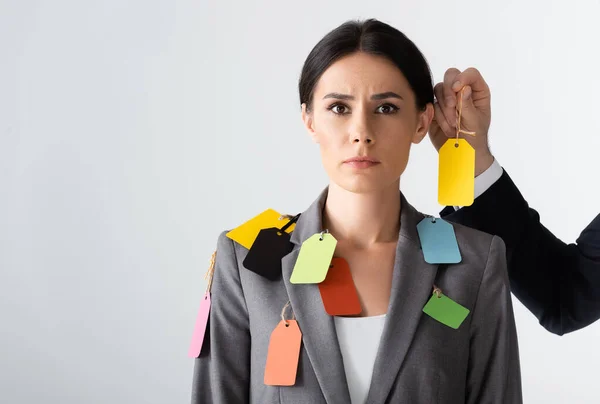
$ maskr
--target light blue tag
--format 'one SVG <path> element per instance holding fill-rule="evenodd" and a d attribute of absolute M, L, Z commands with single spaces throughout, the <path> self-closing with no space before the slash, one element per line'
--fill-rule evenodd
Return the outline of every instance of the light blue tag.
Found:
<path fill-rule="evenodd" d="M 432 264 L 453 264 L 461 262 L 462 259 L 453 226 L 445 220 L 438 218 L 426 217 L 417 225 L 417 229 L 419 236 L 424 256 L 426 262 Z"/>

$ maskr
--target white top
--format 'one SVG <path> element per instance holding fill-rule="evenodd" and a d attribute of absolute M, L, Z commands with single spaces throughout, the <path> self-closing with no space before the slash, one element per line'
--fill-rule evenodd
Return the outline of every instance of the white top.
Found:
<path fill-rule="evenodd" d="M 351 404 L 364 404 L 370 387 L 375 360 L 385 323 L 386 315 L 366 317 L 334 317 L 338 341 L 341 349 L 345 371 L 351 399 Z"/>

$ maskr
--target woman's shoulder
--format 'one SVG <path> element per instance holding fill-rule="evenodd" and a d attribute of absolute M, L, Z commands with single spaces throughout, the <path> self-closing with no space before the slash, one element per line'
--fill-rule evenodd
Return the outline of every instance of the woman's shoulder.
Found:
<path fill-rule="evenodd" d="M 216 261 L 221 266 L 227 262 L 227 267 L 233 267 L 236 265 L 230 265 L 236 263 L 237 259 L 237 255 L 238 243 L 228 236 L 232 230 L 228 229 L 223 229 L 218 232 L 216 239 L 215 251 Z"/>
<path fill-rule="evenodd" d="M 452 223 L 460 250 L 465 260 L 474 265 L 481 268 L 485 268 L 491 257 L 500 254 L 505 254 L 505 242 L 498 236 L 488 233 L 457 223 Z"/>
<path fill-rule="evenodd" d="M 478 296 L 483 287 L 486 293 L 491 293 L 492 289 L 508 287 L 509 282 L 508 278 L 506 252 L 505 244 L 500 237 L 459 224 L 451 223 L 454 229 L 461 257 L 460 263 L 448 265 L 447 270 L 442 271 L 438 286 L 444 289 L 444 285 L 454 293 L 454 297 L 466 307 L 473 309 L 476 303 L 485 305 L 487 300 L 483 300 Z M 447 285 L 454 285 L 454 289 Z"/>

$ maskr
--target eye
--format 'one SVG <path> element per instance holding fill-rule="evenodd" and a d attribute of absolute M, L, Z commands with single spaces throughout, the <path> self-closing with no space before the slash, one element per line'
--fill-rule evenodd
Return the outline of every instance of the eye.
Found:
<path fill-rule="evenodd" d="M 399 108 L 392 104 L 383 104 L 376 109 L 377 113 L 386 114 L 392 114 L 398 111 L 400 109 Z"/>
<path fill-rule="evenodd" d="M 343 115 L 348 113 L 348 107 L 344 105 L 339 103 L 335 103 L 328 107 L 327 109 L 333 112 L 334 114 L 339 115 Z"/>

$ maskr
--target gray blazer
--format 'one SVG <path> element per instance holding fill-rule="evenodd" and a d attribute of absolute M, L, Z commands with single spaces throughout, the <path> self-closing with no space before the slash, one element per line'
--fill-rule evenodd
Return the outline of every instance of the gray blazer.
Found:
<path fill-rule="evenodd" d="M 399 403 L 415 404 L 444 403 L 451 404 L 522 403 L 518 345 L 507 272 L 504 243 L 500 238 L 456 224 L 455 230 L 462 257 L 461 264 L 439 266 L 424 262 L 416 226 L 425 216 L 413 208 L 402 195 L 401 221 L 389 308 L 366 404 Z M 296 285 L 290 283 L 290 277 L 302 242 L 322 229 L 322 213 L 327 194 L 327 188 L 301 216 L 291 236 L 295 249 L 282 260 L 283 277 L 278 281 L 270 281 L 244 268 L 242 263 L 248 250 L 226 237 L 224 232 L 219 236 L 212 290 L 212 306 L 208 330 L 201 355 L 195 361 L 192 392 L 192 404 L 276 404 L 350 404 L 350 397 L 333 318 L 324 311 L 318 285 Z M 296 385 L 289 387 L 267 386 L 262 382 L 271 332 L 281 319 L 281 310 L 289 299 L 303 336 Z M 472 311 L 458 330 L 447 327 L 421 311 L 432 294 L 434 282 L 448 296 Z"/>

